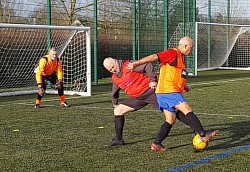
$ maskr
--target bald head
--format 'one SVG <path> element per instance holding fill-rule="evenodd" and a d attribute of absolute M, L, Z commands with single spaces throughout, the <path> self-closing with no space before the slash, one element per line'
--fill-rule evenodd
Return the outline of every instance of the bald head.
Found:
<path fill-rule="evenodd" d="M 190 37 L 186 36 L 180 39 L 182 40 L 179 41 L 179 45 L 182 44 L 191 46 L 192 44 L 193 46 L 193 41 Z"/>
<path fill-rule="evenodd" d="M 108 57 L 104 59 L 103 64 L 103 65 L 109 72 L 114 73 L 118 73 L 120 71 L 119 68 L 117 60 L 110 57 Z"/>
<path fill-rule="evenodd" d="M 181 39 L 179 42 L 178 48 L 181 52 L 182 54 L 187 56 L 188 55 L 191 53 L 192 49 L 194 44 L 192 39 L 190 37 L 186 36 L 182 38 Z"/>

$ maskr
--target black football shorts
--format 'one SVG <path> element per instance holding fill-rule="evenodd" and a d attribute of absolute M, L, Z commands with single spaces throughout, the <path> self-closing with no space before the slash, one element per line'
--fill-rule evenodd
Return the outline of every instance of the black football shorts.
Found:
<path fill-rule="evenodd" d="M 135 109 L 136 110 L 140 109 L 144 107 L 149 104 L 158 111 L 159 107 L 155 93 L 155 90 L 150 88 L 147 90 L 142 94 L 140 96 L 136 98 L 131 98 L 131 97 L 121 102 L 121 104 L 128 106 Z"/>

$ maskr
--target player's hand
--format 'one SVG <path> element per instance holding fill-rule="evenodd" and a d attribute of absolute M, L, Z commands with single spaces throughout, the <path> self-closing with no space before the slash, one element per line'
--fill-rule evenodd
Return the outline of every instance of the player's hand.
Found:
<path fill-rule="evenodd" d="M 129 70 L 133 70 L 134 69 L 141 64 L 137 61 L 135 62 L 130 62 L 127 66 L 126 68 Z"/>
<path fill-rule="evenodd" d="M 187 92 L 192 91 L 192 89 L 189 85 L 185 85 L 184 88 L 185 91 Z"/>
<path fill-rule="evenodd" d="M 43 88 L 42 87 L 38 87 L 38 93 L 42 98 L 44 96 L 44 92 L 45 92 Z"/>
<path fill-rule="evenodd" d="M 158 82 L 150 82 L 149 85 L 150 88 L 155 89 L 156 89 L 157 83 Z"/>

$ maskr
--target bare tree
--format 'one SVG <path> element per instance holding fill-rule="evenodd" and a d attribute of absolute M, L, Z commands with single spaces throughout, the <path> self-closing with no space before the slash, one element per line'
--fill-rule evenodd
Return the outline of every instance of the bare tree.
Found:
<path fill-rule="evenodd" d="M 4 22 L 4 11 L 3 6 L 1 0 L 0 2 L 0 22 Z"/>
<path fill-rule="evenodd" d="M 52 0 L 52 7 L 55 12 L 60 15 L 60 18 L 64 20 L 68 25 L 72 25 L 72 24 L 77 17 L 78 15 L 79 17 L 81 12 L 86 11 L 90 8 L 88 7 L 93 7 L 93 1 L 91 2 L 76 0 L 72 0 L 68 1 L 64 0 Z M 85 3 L 82 3 L 83 2 Z M 87 16 L 87 13 L 86 14 Z"/>
<path fill-rule="evenodd" d="M 1 22 L 10 23 L 16 23 L 25 22 L 25 16 L 26 16 L 28 12 L 26 11 L 24 7 L 25 7 L 23 0 L 4 0 L 0 2 L 0 20 Z"/>
<path fill-rule="evenodd" d="M 247 24 L 245 23 L 249 17 L 247 11 L 248 13 L 248 6 L 245 6 L 247 5 L 243 3 L 239 3 L 238 0 L 231 0 L 230 3 L 230 10 L 229 14 L 228 13 L 228 4 L 222 4 L 221 0 L 215 0 L 211 2 L 211 7 L 209 7 L 209 5 L 207 2 L 198 4 L 198 9 L 199 13 L 200 21 L 204 21 L 207 22 L 208 18 L 208 11 L 207 9 L 211 8 L 211 18 L 212 22 L 222 23 L 226 23 L 228 22 L 228 14 L 229 16 L 230 18 L 230 23 L 241 24 Z"/>

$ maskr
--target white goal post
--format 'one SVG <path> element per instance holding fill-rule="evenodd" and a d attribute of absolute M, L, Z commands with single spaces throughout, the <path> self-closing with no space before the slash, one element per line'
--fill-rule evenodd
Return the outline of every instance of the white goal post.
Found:
<path fill-rule="evenodd" d="M 196 60 L 196 71 L 210 70 L 215 69 L 231 69 L 250 70 L 250 25 L 225 24 L 219 23 L 214 23 L 196 22 L 195 58 Z"/>
<path fill-rule="evenodd" d="M 37 93 L 37 88 L 34 76 L 34 69 L 40 58 L 48 53 L 48 43 L 51 47 L 55 47 L 58 51 L 59 57 L 63 63 L 63 70 L 64 76 L 63 80 L 64 84 L 64 94 L 69 95 L 91 96 L 91 52 L 90 31 L 90 27 L 78 26 L 58 26 L 36 25 L 12 24 L 0 23 L 0 96 L 7 96 Z M 48 82 L 46 93 L 57 94 L 57 90 Z"/>

